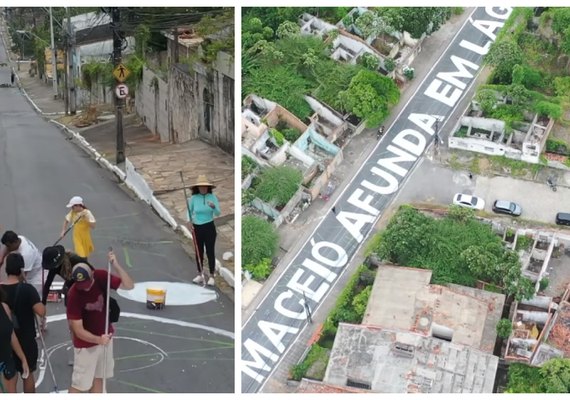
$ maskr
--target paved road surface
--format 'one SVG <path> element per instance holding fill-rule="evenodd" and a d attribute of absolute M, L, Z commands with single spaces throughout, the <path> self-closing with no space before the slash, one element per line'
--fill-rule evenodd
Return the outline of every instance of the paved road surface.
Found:
<path fill-rule="evenodd" d="M 118 258 L 136 281 L 190 282 L 194 275 L 195 267 L 182 248 L 177 237 L 145 204 L 135 200 L 118 186 L 114 177 L 100 167 L 80 150 L 66 140 L 59 130 L 36 114 L 17 88 L 1 86 L 10 82 L 10 68 L 0 66 L 0 218 L 1 230 L 12 229 L 28 237 L 41 248 L 51 244 L 58 237 L 66 210 L 65 204 L 72 195 L 81 194 L 99 221 L 93 235 L 97 251 L 91 259 L 97 267 L 106 268 L 106 249 L 112 245 Z M 108 382 L 108 392 L 234 392 L 234 304 L 216 291 L 190 284 L 181 291 L 167 293 L 167 308 L 160 311 L 147 311 L 145 304 L 116 296 L 119 300 L 123 314 L 117 326 L 115 349 L 115 378 Z M 68 390 L 72 369 L 67 364 L 67 348 L 69 341 L 62 304 L 48 304 L 49 324 L 45 338 L 59 389 Z M 50 392 L 54 387 L 50 374 L 40 370 L 38 392 Z M 180 297 L 193 305 L 168 306 L 168 298 Z M 8 62 L 5 51 L 0 40 L 0 64 Z M 71 238 L 66 238 L 63 245 L 72 246 Z"/>
<path fill-rule="evenodd" d="M 310 308 L 315 310 L 324 299 L 369 233 L 374 224 L 433 140 L 435 130 L 442 128 L 479 70 L 485 52 L 510 12 L 499 8 L 478 8 L 451 43 L 400 115 L 396 122 L 389 128 L 379 144 L 335 204 L 336 213 L 331 212 L 319 224 L 310 238 L 251 317 L 244 323 L 242 331 L 242 359 L 241 366 L 242 392 L 254 392 L 263 391 L 264 384 L 284 355 L 307 324 L 304 306 L 305 297 Z M 436 116 L 442 121 L 436 129 Z"/>

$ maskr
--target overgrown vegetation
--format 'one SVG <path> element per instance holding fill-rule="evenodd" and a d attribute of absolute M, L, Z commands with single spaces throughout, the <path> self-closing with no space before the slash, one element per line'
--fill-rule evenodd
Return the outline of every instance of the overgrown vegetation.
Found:
<path fill-rule="evenodd" d="M 478 279 L 505 288 L 505 293 L 513 295 L 516 299 L 529 298 L 535 293 L 532 282 L 521 274 L 520 260 L 515 252 L 505 249 L 499 237 L 492 232 L 491 227 L 476 220 L 473 211 L 456 206 L 451 206 L 447 217 L 439 219 L 432 218 L 409 206 L 402 206 L 394 216 L 383 233 L 382 238 L 374 252 L 380 259 L 404 266 L 429 269 L 433 271 L 432 282 L 438 284 L 453 283 L 473 287 Z"/>
<path fill-rule="evenodd" d="M 278 208 L 285 206 L 297 191 L 302 181 L 302 173 L 297 169 L 287 166 L 277 166 L 279 167 L 268 168 L 264 169 L 259 175 L 259 181 L 255 189 L 255 195 L 267 203 L 273 204 Z"/>
<path fill-rule="evenodd" d="M 244 216 L 242 220 L 242 264 L 245 270 L 250 271 L 254 277 L 258 278 L 264 274 L 266 270 L 261 264 L 273 258 L 278 247 L 279 237 L 272 224 L 264 220 L 254 216 Z"/>
<path fill-rule="evenodd" d="M 561 358 L 557 358 L 545 362 L 541 367 L 537 367 L 516 363 L 511 364 L 509 368 L 508 378 L 507 393 L 570 393 L 570 359 Z"/>
<path fill-rule="evenodd" d="M 496 328 L 497 336 L 500 338 L 505 339 L 509 337 L 512 331 L 512 324 L 510 320 L 508 319 L 501 319 L 497 324 Z"/>
<path fill-rule="evenodd" d="M 242 179 L 243 179 L 253 172 L 257 167 L 257 163 L 252 159 L 249 157 L 245 155 L 243 155 L 241 159 L 242 173 Z"/>

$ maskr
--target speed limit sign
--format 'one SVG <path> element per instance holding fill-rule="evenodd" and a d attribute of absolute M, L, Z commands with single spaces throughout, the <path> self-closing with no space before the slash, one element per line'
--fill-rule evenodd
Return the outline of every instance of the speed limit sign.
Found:
<path fill-rule="evenodd" d="M 120 84 L 116 86 L 115 91 L 117 98 L 122 99 L 126 98 L 127 97 L 129 92 L 128 87 L 128 86 L 124 84 Z"/>

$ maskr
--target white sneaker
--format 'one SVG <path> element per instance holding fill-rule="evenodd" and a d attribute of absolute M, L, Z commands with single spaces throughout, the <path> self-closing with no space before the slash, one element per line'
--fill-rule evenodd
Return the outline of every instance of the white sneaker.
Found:
<path fill-rule="evenodd" d="M 215 281 L 213 276 L 210 276 L 207 283 L 208 286 L 215 286 Z"/>
<path fill-rule="evenodd" d="M 202 284 L 204 281 L 204 279 L 202 275 L 199 275 L 193 279 L 193 283 L 198 284 Z"/>

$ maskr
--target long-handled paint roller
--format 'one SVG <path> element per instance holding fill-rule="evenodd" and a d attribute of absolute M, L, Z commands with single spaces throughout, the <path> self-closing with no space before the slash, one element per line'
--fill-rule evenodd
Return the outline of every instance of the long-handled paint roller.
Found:
<path fill-rule="evenodd" d="M 106 303 L 105 301 L 106 306 L 105 325 L 105 335 L 109 335 L 109 329 L 110 299 L 110 293 L 111 271 L 111 261 L 108 261 L 107 272 L 106 295 Z M 105 345 L 104 350 L 104 360 L 103 383 L 103 388 L 102 392 L 106 394 L 107 371 L 107 367 L 108 345 Z M 113 251 L 112 247 L 109 247 L 109 252 Z"/>
<path fill-rule="evenodd" d="M 49 369 L 52 379 L 54 386 L 53 392 L 51 393 L 57 393 L 59 392 L 57 383 L 51 362 L 50 360 L 48 351 L 41 328 L 41 321 L 37 315 L 36 317 L 36 322 L 38 325 L 38 330 L 40 339 L 44 352 L 46 359 L 47 369 Z"/>
<path fill-rule="evenodd" d="M 196 239 L 196 235 L 194 227 L 192 222 L 190 222 L 190 230 L 194 247 L 199 274 L 201 275 L 203 282 L 204 287 L 206 283 L 205 277 L 203 271 L 202 259 L 200 258 L 200 254 L 198 246 Z M 186 208 L 189 218 L 191 218 L 188 203 L 188 197 L 186 187 L 184 180 L 182 171 L 179 171 L 180 177 L 182 182 L 184 193 Z"/>

